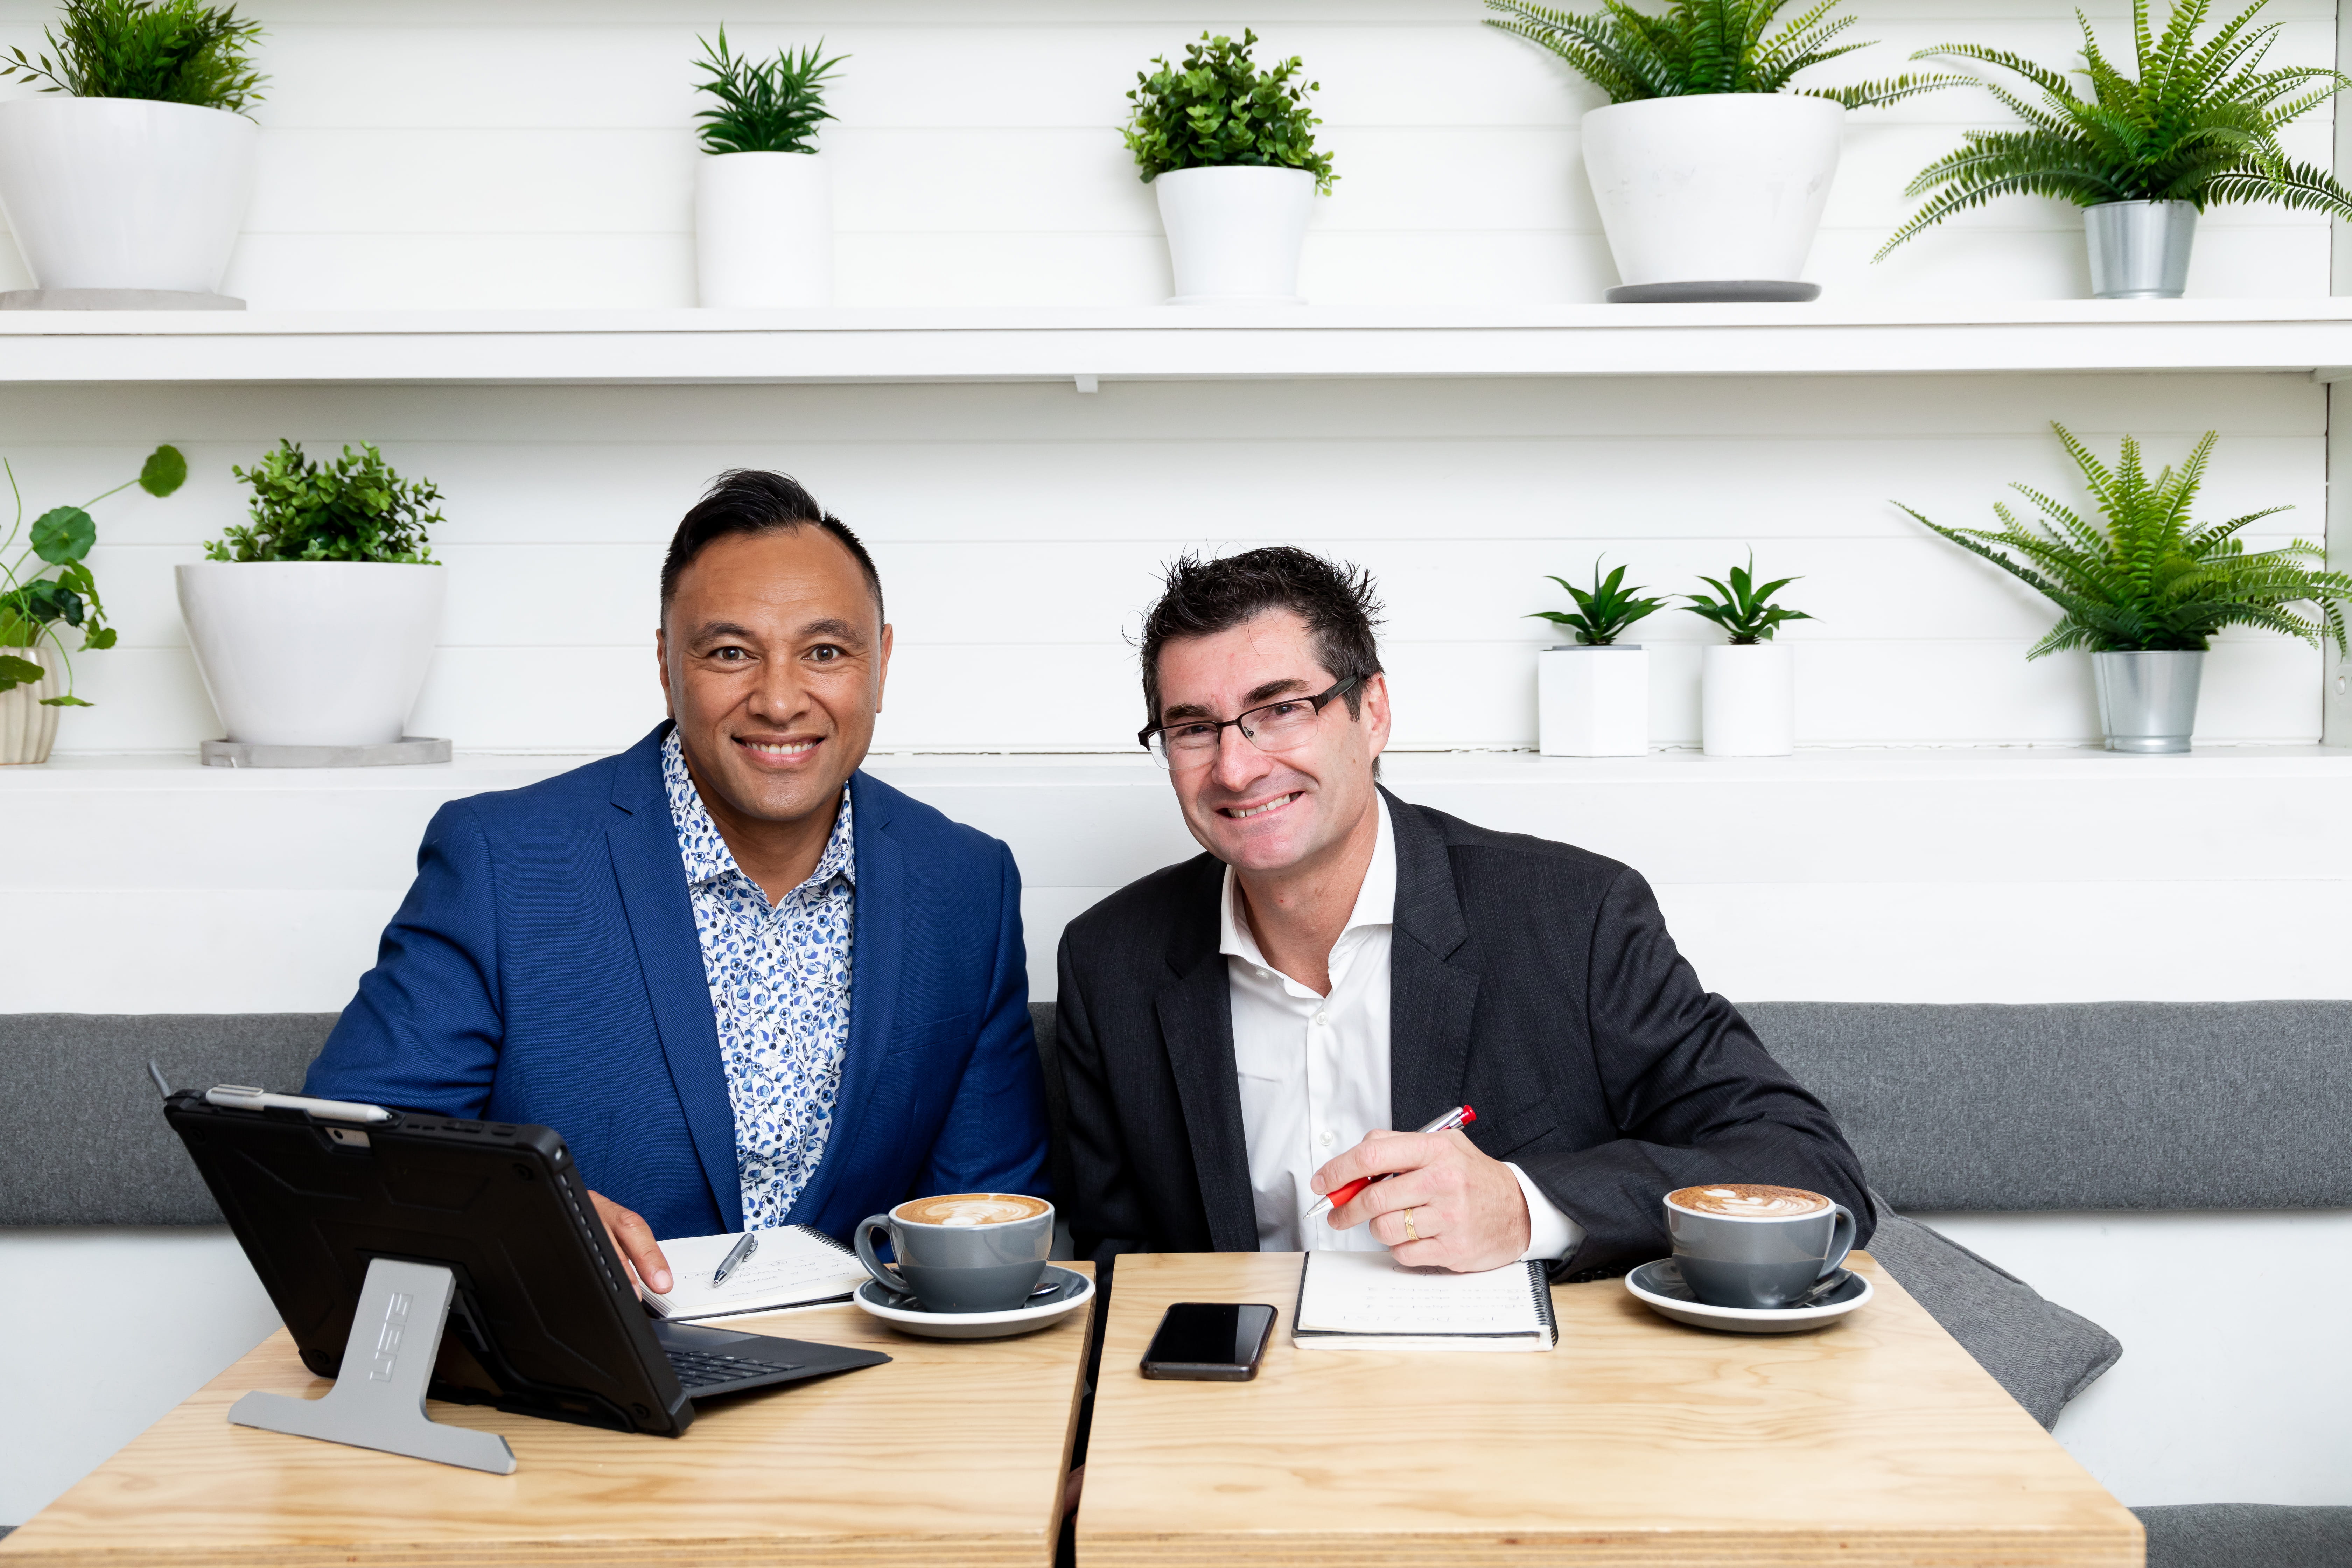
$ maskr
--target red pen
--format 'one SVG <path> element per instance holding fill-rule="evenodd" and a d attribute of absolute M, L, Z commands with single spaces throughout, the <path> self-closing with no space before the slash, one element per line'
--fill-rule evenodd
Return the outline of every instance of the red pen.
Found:
<path fill-rule="evenodd" d="M 1345 1184 L 1319 1199 L 1307 1210 L 1303 1217 L 1311 1219 L 1328 1208 L 1342 1205 L 1350 1201 L 1373 1181 L 1389 1179 L 1392 1172 L 1373 1176 L 1361 1177 Z M 1462 1105 L 1417 1130 L 1422 1134 L 1440 1133 L 1463 1127 L 1476 1121 L 1476 1113 L 1469 1105 Z"/>

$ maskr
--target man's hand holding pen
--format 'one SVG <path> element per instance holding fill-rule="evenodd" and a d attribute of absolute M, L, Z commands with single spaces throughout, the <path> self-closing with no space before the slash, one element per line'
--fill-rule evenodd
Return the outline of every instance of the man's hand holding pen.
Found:
<path fill-rule="evenodd" d="M 1365 1222 L 1401 1264 L 1469 1271 L 1496 1268 L 1519 1258 L 1529 1244 L 1530 1221 L 1525 1196 L 1509 1166 L 1481 1152 L 1459 1129 L 1433 1133 L 1376 1131 L 1318 1169 L 1311 1183 L 1317 1194 L 1328 1193 L 1360 1178 L 1390 1174 L 1389 1180 L 1374 1180 L 1328 1214 L 1328 1224 L 1342 1230 Z"/>

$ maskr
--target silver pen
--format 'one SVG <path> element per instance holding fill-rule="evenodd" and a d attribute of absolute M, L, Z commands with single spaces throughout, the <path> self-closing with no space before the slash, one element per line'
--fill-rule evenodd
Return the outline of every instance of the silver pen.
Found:
<path fill-rule="evenodd" d="M 758 1241 L 757 1232 L 746 1232 L 718 1266 L 712 1278 L 713 1288 L 724 1283 L 733 1270 L 756 1251 Z"/>

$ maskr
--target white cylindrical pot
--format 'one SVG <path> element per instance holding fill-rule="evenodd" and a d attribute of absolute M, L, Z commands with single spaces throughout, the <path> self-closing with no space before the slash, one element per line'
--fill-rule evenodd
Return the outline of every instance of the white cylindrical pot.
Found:
<path fill-rule="evenodd" d="M 1703 749 L 1708 756 L 1761 757 L 1790 755 L 1794 746 L 1793 664 L 1789 648 L 1772 642 L 1744 645 L 1710 645 L 1703 650 Z"/>
<path fill-rule="evenodd" d="M 1638 100 L 1591 110 L 1581 121 L 1583 155 L 1599 212 L 1623 285 L 1638 287 L 1673 284 L 1792 283 L 1801 279 L 1838 167 L 1845 110 L 1828 100 L 1781 94 L 1713 94 Z"/>
<path fill-rule="evenodd" d="M 828 306 L 833 299 L 834 253 L 829 172 L 821 153 L 742 152 L 702 156 L 698 168 L 695 204 L 698 300 L 705 308 L 783 308 Z"/>
<path fill-rule="evenodd" d="M 1639 645 L 1566 645 L 1544 649 L 1538 656 L 1539 749 L 1547 756 L 1642 756 L 1648 751 L 1649 690 L 1647 652 Z"/>
<path fill-rule="evenodd" d="M 1297 284 L 1301 251 L 1316 191 L 1315 176 L 1305 170 L 1249 166 L 1190 168 L 1160 174 L 1152 182 L 1169 245 L 1173 279 L 1172 303 L 1301 303 Z"/>
<path fill-rule="evenodd" d="M 351 746 L 400 741 L 431 662 L 442 611 L 447 573 L 442 566 L 320 562 L 230 563 L 208 562 L 176 567 L 178 596 L 201 674 L 229 740 L 250 744 Z"/>
<path fill-rule="evenodd" d="M 63 659 L 55 647 L 45 638 L 37 647 L 0 648 L 0 653 L 40 665 L 47 673 L 40 681 L 22 684 L 0 694 L 0 766 L 47 762 L 53 745 L 60 710 L 41 703 L 62 694 L 63 687 L 59 674 Z"/>
<path fill-rule="evenodd" d="M 2191 257 L 2198 210 L 2188 201 L 2106 203 L 2084 209 L 2093 296 L 2101 299 L 2178 299 L 2184 295 Z"/>
<path fill-rule="evenodd" d="M 251 195 L 258 129 L 251 120 L 225 110 L 159 101 L 44 95 L 0 102 L 0 205 L 37 287 L 46 289 L 92 289 L 218 293 Z"/>
<path fill-rule="evenodd" d="M 2092 657 L 2100 716 L 2107 750 L 2144 754 L 2189 752 L 2201 683 L 2202 650 L 2095 652 Z"/>

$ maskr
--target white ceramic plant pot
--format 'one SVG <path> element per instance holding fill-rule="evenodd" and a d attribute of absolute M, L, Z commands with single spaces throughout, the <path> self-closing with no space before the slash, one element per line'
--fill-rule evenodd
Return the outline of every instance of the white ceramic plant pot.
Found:
<path fill-rule="evenodd" d="M 1618 299 L 1812 298 L 1819 289 L 1800 282 L 1836 172 L 1846 110 L 1831 100 L 1782 94 L 1716 94 L 1639 100 L 1592 110 L 1581 121 L 1583 153 L 1593 193 L 1623 287 L 1609 296 Z"/>
<path fill-rule="evenodd" d="M 1790 755 L 1794 750 L 1793 667 L 1790 649 L 1772 641 L 1749 645 L 1710 645 L 1704 649 L 1702 708 L 1704 752 L 1708 756 L 1759 757 Z"/>
<path fill-rule="evenodd" d="M 705 308 L 782 308 L 827 306 L 832 303 L 834 267 L 829 170 L 821 153 L 746 152 L 702 156 L 698 166 L 695 205 L 698 300 Z"/>
<path fill-rule="evenodd" d="M 441 566 L 319 562 L 230 563 L 208 562 L 176 567 L 178 596 L 200 671 L 229 740 L 250 744 L 351 746 L 391 743 L 401 739 L 430 664 L 442 611 L 447 573 Z"/>
<path fill-rule="evenodd" d="M 1220 166 L 1160 173 L 1152 182 L 1170 248 L 1173 284 L 1172 303 L 1301 303 L 1297 284 L 1301 249 L 1316 191 L 1314 175 L 1304 170 L 1250 166 Z"/>
<path fill-rule="evenodd" d="M 60 677 L 61 658 L 55 647 L 45 639 L 38 647 L 0 648 L 0 653 L 39 664 L 47 673 L 40 681 L 19 685 L 0 695 L 0 766 L 47 762 L 54 742 L 60 709 L 40 705 L 64 691 Z"/>
<path fill-rule="evenodd" d="M 0 103 L 0 205 L 38 288 L 218 292 L 252 193 L 258 127 L 239 114 L 182 104 L 119 99 L 35 96 Z"/>
<path fill-rule="evenodd" d="M 1548 756 L 1641 756 L 1648 752 L 1648 656 L 1640 645 L 1615 644 L 1601 646 L 1572 645 L 1545 648 L 1538 657 L 1539 752 Z"/>

